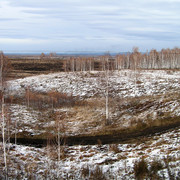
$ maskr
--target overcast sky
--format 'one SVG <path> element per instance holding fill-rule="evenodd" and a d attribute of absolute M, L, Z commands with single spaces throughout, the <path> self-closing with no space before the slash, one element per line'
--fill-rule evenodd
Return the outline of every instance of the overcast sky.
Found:
<path fill-rule="evenodd" d="M 154 48 L 158 49 L 167 48 L 180 47 L 180 0 L 0 0 L 0 50 L 7 52 L 53 52 L 76 51 L 105 51 L 116 52 L 131 51 L 134 46 L 138 46 L 141 52 Z"/>

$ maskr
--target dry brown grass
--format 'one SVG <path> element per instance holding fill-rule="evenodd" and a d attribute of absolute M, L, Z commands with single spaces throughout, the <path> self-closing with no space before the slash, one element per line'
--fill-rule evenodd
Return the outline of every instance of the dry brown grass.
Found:
<path fill-rule="evenodd" d="M 47 153 L 50 159 L 54 160 L 55 161 L 59 160 L 58 159 L 58 147 L 56 146 L 48 146 L 47 149 Z M 68 151 L 66 147 L 65 146 L 61 146 L 60 149 L 60 160 L 64 160 L 62 161 L 66 160 L 69 156 L 68 155 Z"/>
<path fill-rule="evenodd" d="M 120 153 L 121 152 L 118 146 L 118 144 L 110 144 L 109 146 L 109 150 L 114 152 L 115 153 Z"/>

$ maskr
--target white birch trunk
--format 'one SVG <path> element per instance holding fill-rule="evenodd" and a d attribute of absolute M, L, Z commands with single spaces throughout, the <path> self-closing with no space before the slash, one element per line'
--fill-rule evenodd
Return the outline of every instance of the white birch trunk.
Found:
<path fill-rule="evenodd" d="M 4 94 L 4 90 L 3 75 L 3 70 L 4 58 L 1 52 L 1 61 L 0 76 L 0 84 L 1 88 L 0 86 L 2 92 L 1 105 L 1 110 L 2 116 L 1 114 L 2 126 L 2 132 L 3 146 L 3 150 L 4 164 L 5 174 L 6 180 L 7 178 L 7 164 L 6 151 L 6 147 L 5 132 L 5 109 Z"/>
<path fill-rule="evenodd" d="M 107 63 L 109 63 L 107 58 L 107 62 L 106 77 L 106 124 L 109 124 L 109 64 Z"/>
<path fill-rule="evenodd" d="M 61 152 L 60 141 L 60 131 L 59 118 L 58 121 L 58 175 L 57 175 L 59 179 L 59 174 L 60 176 L 59 172 L 60 174 L 60 156 Z"/>
<path fill-rule="evenodd" d="M 135 72 L 135 80 L 134 84 L 135 82 L 135 87 L 134 96 L 136 97 L 137 83 L 137 71 L 136 67 L 137 69 L 136 65 L 137 67 L 136 61 L 136 57 L 135 59 L 135 68 L 134 66 L 135 70 L 134 68 Z"/>

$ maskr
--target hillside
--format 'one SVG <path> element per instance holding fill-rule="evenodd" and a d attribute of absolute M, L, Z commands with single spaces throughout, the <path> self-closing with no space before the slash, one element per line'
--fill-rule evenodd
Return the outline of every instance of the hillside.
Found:
<path fill-rule="evenodd" d="M 13 117 L 19 118 L 18 122 L 23 124 L 18 128 L 23 128 L 27 131 L 39 134 L 40 131 L 45 132 L 46 126 L 55 126 L 56 116 L 59 113 L 65 120 L 66 126 L 66 135 L 80 135 L 85 134 L 89 135 L 96 134 L 106 134 L 130 128 L 131 129 L 140 126 L 148 127 L 174 123 L 177 122 L 180 115 L 180 102 L 179 98 L 180 82 L 180 71 L 171 71 L 159 70 L 151 71 L 145 70 L 136 72 L 129 70 L 123 70 L 110 72 L 108 85 L 109 93 L 109 118 L 111 122 L 110 126 L 105 126 L 105 110 L 106 82 L 106 77 L 104 72 L 99 72 L 95 71 L 91 72 L 62 73 L 57 73 L 35 76 L 9 81 L 9 89 L 8 93 L 16 99 L 23 99 L 22 103 L 18 104 L 11 104 L 10 109 Z M 29 92 L 29 107 L 27 107 L 27 92 Z M 40 123 L 41 125 L 41 129 L 36 127 Z M 17 110 L 21 118 L 17 117 Z M 34 125 L 36 129 L 30 127 Z M 48 118 L 51 113 L 52 117 Z"/>
<path fill-rule="evenodd" d="M 8 154 L 7 158 L 8 162 L 9 176 L 13 178 L 22 178 L 29 177 L 41 179 L 50 178 L 56 179 L 58 175 L 63 179 L 93 179 L 98 176 L 101 179 L 133 179 L 152 176 L 155 179 L 160 178 L 162 179 L 179 178 L 179 152 L 180 144 L 179 140 L 180 110 L 180 71 L 176 70 L 123 70 L 119 71 L 100 71 L 72 72 L 63 72 L 44 74 L 8 81 L 6 92 L 6 99 L 7 113 L 10 120 L 6 130 L 10 129 L 11 140 L 12 144 L 7 144 Z M 109 116 L 107 125 L 106 112 L 106 103 L 107 89 L 108 91 L 108 98 Z M 58 139 L 58 134 L 61 141 L 61 146 L 59 152 Z M 14 137 L 19 145 L 14 144 Z M 1 163 L 0 169 L 3 170 L 3 163 Z M 141 163 L 146 169 L 141 169 Z M 38 147 L 31 147 L 26 145 L 36 146 Z M 60 161 L 58 157 L 60 151 Z M 0 156 L 1 161 L 4 157 Z"/>

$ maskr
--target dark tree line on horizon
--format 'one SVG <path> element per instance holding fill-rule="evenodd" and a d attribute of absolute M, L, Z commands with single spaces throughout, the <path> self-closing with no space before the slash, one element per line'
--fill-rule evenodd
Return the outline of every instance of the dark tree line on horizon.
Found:
<path fill-rule="evenodd" d="M 26 67 L 27 69 L 31 67 L 31 69 L 36 67 L 41 68 L 41 63 L 38 64 L 38 59 L 44 63 L 43 69 L 45 65 L 46 66 L 45 70 L 52 67 L 54 61 L 56 66 L 55 71 L 64 71 L 68 72 L 81 71 L 104 71 L 108 69 L 110 70 L 133 69 L 131 70 L 140 69 L 180 69 L 180 48 L 166 49 L 162 49 L 160 52 L 155 49 L 150 50 L 145 53 L 139 51 L 138 47 L 134 47 L 132 52 L 128 52 L 123 54 L 118 54 L 115 56 L 113 56 L 108 52 L 103 55 L 95 56 L 85 56 L 81 55 L 77 56 L 70 55 L 68 56 L 60 56 L 55 53 L 45 54 L 43 53 L 39 56 L 35 56 L 25 57 L 27 56 L 20 57 L 16 57 L 15 60 L 18 58 L 24 63 L 25 61 L 29 61 L 30 65 L 33 64 L 33 68 L 32 66 Z M 17 64 L 13 67 L 17 68 L 16 66 L 20 64 Z M 10 60 L 13 60 L 12 56 Z M 37 60 L 37 65 L 35 64 Z"/>

